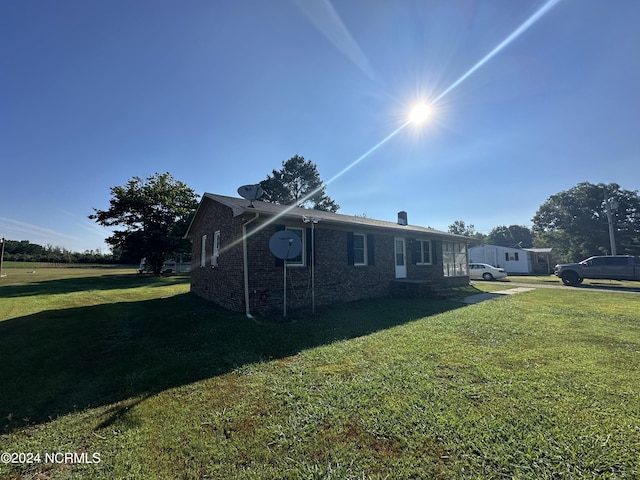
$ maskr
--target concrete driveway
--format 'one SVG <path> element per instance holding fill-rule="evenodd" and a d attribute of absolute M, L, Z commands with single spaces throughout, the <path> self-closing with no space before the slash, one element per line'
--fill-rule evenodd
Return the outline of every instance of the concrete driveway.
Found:
<path fill-rule="evenodd" d="M 510 289 L 492 292 L 488 292 L 472 295 L 464 298 L 461 302 L 468 304 L 473 304 L 499 297 L 504 295 L 508 295 L 526 292 L 536 289 L 532 287 L 522 287 L 510 288 Z"/>
<path fill-rule="evenodd" d="M 608 282 L 607 280 L 595 281 L 591 281 L 592 283 L 577 285 L 579 286 L 567 286 L 560 283 L 559 280 L 557 284 L 551 283 L 548 284 L 544 283 L 539 284 L 525 283 L 518 283 L 517 280 L 506 282 L 509 286 L 520 287 L 545 288 L 549 288 L 570 289 L 582 291 L 599 291 L 623 293 L 640 293 L 640 284 L 636 287 L 630 287 Z"/>

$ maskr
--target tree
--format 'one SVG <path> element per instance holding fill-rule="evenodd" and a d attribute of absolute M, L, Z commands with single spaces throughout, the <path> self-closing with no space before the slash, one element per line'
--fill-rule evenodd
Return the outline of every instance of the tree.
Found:
<path fill-rule="evenodd" d="M 531 230 L 526 227 L 517 225 L 512 225 L 510 226 L 499 226 L 494 228 L 489 232 L 487 240 L 489 244 L 511 247 L 530 248 L 533 246 L 533 236 Z"/>
<path fill-rule="evenodd" d="M 303 207 L 311 204 L 313 209 L 334 212 L 339 209 L 339 205 L 327 195 L 316 166 L 311 160 L 305 160 L 303 156 L 296 155 L 286 161 L 282 161 L 282 170 L 273 170 L 272 175 L 268 175 L 260 184 L 265 193 L 263 199 L 265 201 L 285 205 L 295 205 Z"/>
<path fill-rule="evenodd" d="M 465 222 L 461 220 L 455 220 L 454 223 L 448 226 L 448 232 L 454 234 L 466 236 L 471 237 L 476 234 L 474 225 L 472 224 L 467 226 Z"/>
<path fill-rule="evenodd" d="M 640 255 L 640 198 L 637 191 L 622 190 L 618 184 L 594 184 L 583 182 L 570 189 L 551 196 L 540 206 L 533 219 L 533 228 L 536 245 L 552 247 L 557 256 L 564 261 L 578 261 L 592 255 L 610 254 L 609 225 L 604 201 L 609 198 L 616 207 L 612 213 L 612 221 L 618 253 Z"/>
<path fill-rule="evenodd" d="M 472 223 L 467 226 L 465 222 L 461 220 L 456 220 L 454 223 L 448 226 L 448 232 L 459 235 L 470 237 L 476 240 L 481 243 L 484 243 L 486 240 L 486 235 L 475 231 L 475 227 Z"/>
<path fill-rule="evenodd" d="M 95 213 L 88 217 L 105 227 L 124 226 L 124 230 L 114 231 L 113 235 L 106 239 L 106 243 L 136 258 L 146 257 L 147 263 L 152 266 L 154 274 L 159 275 L 166 255 L 185 252 L 190 250 L 189 242 L 182 238 L 195 211 L 198 201 L 196 193 L 182 182 L 175 180 L 169 173 L 157 174 L 144 180 L 135 176 L 124 186 L 112 187 L 109 210 L 94 209 Z"/>

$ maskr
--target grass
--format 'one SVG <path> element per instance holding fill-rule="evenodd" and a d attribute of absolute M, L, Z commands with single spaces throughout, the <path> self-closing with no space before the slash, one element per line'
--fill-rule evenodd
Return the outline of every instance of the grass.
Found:
<path fill-rule="evenodd" d="M 636 281 L 611 280 L 607 279 L 586 279 L 576 288 L 593 289 L 605 289 L 615 291 L 629 291 L 640 292 L 640 282 Z M 539 285 L 556 286 L 563 286 L 562 281 L 552 273 L 551 275 L 512 275 L 502 281 L 516 283 L 527 283 Z"/>
<path fill-rule="evenodd" d="M 128 265 L 112 264 L 108 265 L 98 264 L 77 263 L 47 262 L 3 261 L 3 273 L 11 272 L 14 276 L 24 270 L 31 272 L 37 272 L 41 275 L 53 275 L 58 274 L 62 271 L 72 268 L 76 268 L 85 271 L 90 271 L 94 269 L 105 270 L 111 270 L 115 269 L 133 271 L 137 269 L 138 265 Z"/>
<path fill-rule="evenodd" d="M 188 277 L 155 278 L 113 271 L 75 269 L 76 277 L 61 271 L 34 274 L 18 284 L 0 286 L 0 363 L 3 367 L 0 413 L 3 452 L 69 452 L 99 454 L 100 463 L 67 463 L 0 464 L 0 478 L 194 479 L 205 478 L 444 478 L 640 478 L 640 373 L 639 296 L 568 289 L 540 289 L 467 307 L 454 300 L 377 300 L 319 309 L 316 316 L 293 315 L 294 322 L 253 321 L 218 308 L 188 294 Z M 459 291 L 459 295 L 494 289 L 498 282 L 479 282 Z"/>

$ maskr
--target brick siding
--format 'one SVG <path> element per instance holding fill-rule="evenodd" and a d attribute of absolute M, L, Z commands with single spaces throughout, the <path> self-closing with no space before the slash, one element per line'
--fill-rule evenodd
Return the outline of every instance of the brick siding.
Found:
<path fill-rule="evenodd" d="M 253 218 L 250 212 L 234 217 L 231 208 L 210 200 L 205 202 L 199 210 L 190 230 L 192 245 L 191 292 L 231 310 L 241 312 L 245 311 L 243 264 L 242 225 Z M 340 230 L 324 227 L 320 221 L 315 227 L 315 301 L 317 306 L 390 295 L 390 283 L 395 277 L 394 235 L 377 232 L 368 238 L 373 245 L 373 264 L 358 266 L 348 264 L 348 230 Z M 250 222 L 247 228 L 248 266 L 250 312 L 283 311 L 283 266 L 269 250 L 269 239 L 277 230 L 284 227 L 275 222 L 265 225 L 264 217 Z M 312 268 L 306 250 L 311 248 L 305 245 L 302 253 L 305 260 L 305 266 L 287 266 L 287 309 L 310 308 L 312 300 Z M 407 278 L 445 283 L 442 271 L 442 261 L 438 241 L 432 240 L 432 250 L 436 252 L 434 265 L 416 265 L 412 255 L 412 237 L 408 235 L 406 242 Z M 218 266 L 211 267 L 214 231 L 221 231 Z M 301 221 L 295 224 L 283 222 L 286 226 L 303 229 L 305 240 L 310 239 L 310 226 Z M 203 235 L 207 235 L 206 242 L 206 264 L 201 268 L 201 243 Z M 365 227 L 354 228 L 352 232 L 372 235 Z M 458 284 L 454 279 L 447 279 L 447 284 Z"/>

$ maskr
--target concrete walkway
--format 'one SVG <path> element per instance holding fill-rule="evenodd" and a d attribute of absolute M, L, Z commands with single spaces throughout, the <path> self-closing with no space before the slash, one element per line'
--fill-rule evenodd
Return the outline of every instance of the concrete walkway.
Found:
<path fill-rule="evenodd" d="M 468 304 L 475 304 L 483 301 L 492 299 L 504 295 L 508 295 L 526 292 L 528 291 L 535 290 L 535 288 L 529 287 L 518 287 L 506 290 L 491 292 L 489 292 L 472 295 L 463 299 L 462 302 Z"/>

